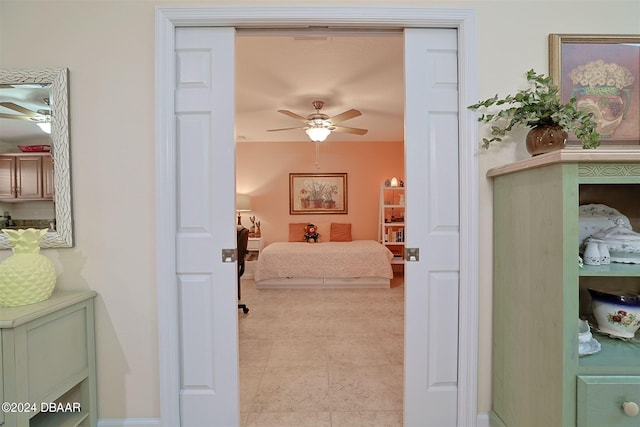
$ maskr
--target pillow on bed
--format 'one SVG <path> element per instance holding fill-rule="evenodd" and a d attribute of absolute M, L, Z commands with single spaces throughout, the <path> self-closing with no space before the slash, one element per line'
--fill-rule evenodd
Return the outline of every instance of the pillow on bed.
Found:
<path fill-rule="evenodd" d="M 303 223 L 289 223 L 289 237 L 288 242 L 304 242 L 305 240 L 304 236 L 305 232 L 305 228 L 308 223 L 307 222 Z"/>
<path fill-rule="evenodd" d="M 332 242 L 348 242 L 352 241 L 351 230 L 351 223 L 331 223 L 331 227 L 330 238 Z"/>
<path fill-rule="evenodd" d="M 332 241 L 331 240 L 331 223 L 313 223 L 316 225 L 316 229 L 318 233 L 320 236 L 318 241 L 319 243 Z"/>

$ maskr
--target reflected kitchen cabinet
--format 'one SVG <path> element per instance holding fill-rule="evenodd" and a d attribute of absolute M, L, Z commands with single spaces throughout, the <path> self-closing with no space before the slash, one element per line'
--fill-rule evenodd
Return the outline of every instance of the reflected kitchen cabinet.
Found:
<path fill-rule="evenodd" d="M 5 153 L 0 155 L 0 200 L 5 201 L 11 201 L 15 202 L 25 200 L 53 200 L 53 169 L 50 153 L 26 154 L 25 153 L 13 154 Z"/>
<path fill-rule="evenodd" d="M 9 199 L 14 197 L 15 179 L 15 159 L 6 155 L 5 157 L 0 157 L 0 199 Z"/>
<path fill-rule="evenodd" d="M 48 200 L 53 200 L 55 191 L 54 174 L 54 170 L 53 159 L 51 155 L 43 155 L 42 158 L 42 169 L 43 187 L 42 185 L 43 193 L 43 199 Z"/>

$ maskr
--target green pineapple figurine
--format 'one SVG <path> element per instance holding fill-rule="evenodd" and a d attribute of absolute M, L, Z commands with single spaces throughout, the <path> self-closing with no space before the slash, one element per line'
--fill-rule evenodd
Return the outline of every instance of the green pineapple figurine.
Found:
<path fill-rule="evenodd" d="M 13 307 L 31 304 L 43 301 L 49 298 L 53 292 L 56 281 L 56 271 L 53 262 L 48 258 L 40 253 L 39 241 L 47 233 L 47 229 L 35 229 L 31 228 L 15 230 L 2 229 L 3 233 L 8 236 L 9 243 L 13 246 L 13 254 L 0 263 L 0 305 L 6 307 Z"/>

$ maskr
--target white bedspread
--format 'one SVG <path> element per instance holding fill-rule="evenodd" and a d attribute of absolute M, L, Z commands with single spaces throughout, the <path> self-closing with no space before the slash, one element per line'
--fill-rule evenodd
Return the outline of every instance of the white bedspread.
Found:
<path fill-rule="evenodd" d="M 277 278 L 298 277 L 311 277 L 315 278 L 326 277 L 338 278 L 371 277 L 393 278 L 391 263 L 393 255 L 386 247 L 378 242 L 370 240 L 358 240 L 350 242 L 329 242 L 317 243 L 295 242 L 279 242 L 271 243 L 261 251 L 255 273 L 255 281 Z"/>

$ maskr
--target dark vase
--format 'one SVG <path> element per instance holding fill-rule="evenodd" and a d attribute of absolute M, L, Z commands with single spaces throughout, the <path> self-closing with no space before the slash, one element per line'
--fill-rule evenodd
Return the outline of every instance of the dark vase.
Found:
<path fill-rule="evenodd" d="M 553 124 L 555 125 L 540 125 L 536 126 L 530 130 L 526 137 L 526 146 L 529 153 L 533 156 L 561 149 L 564 147 L 567 137 L 567 133 L 561 126 Z"/>

